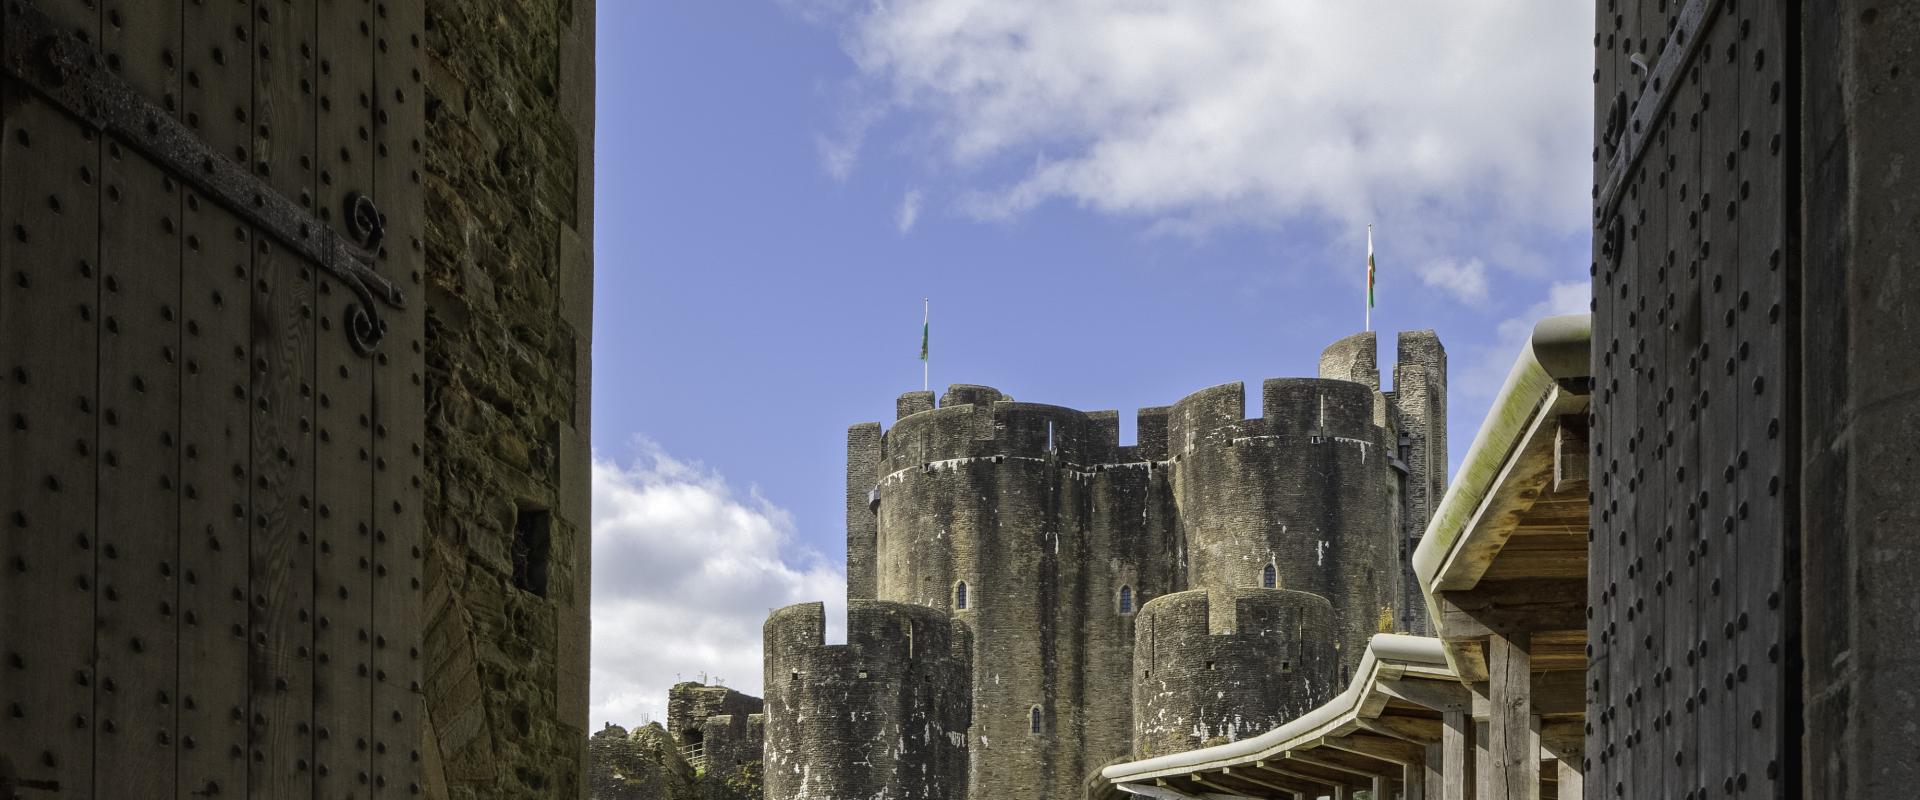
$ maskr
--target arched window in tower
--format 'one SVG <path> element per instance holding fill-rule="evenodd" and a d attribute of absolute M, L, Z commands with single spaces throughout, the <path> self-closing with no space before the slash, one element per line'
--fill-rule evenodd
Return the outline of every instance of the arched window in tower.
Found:
<path fill-rule="evenodd" d="M 1261 584 L 1262 588 L 1272 589 L 1277 588 L 1277 572 L 1276 565 L 1270 562 L 1263 569 L 1261 580 Z"/>
<path fill-rule="evenodd" d="M 954 606 L 956 610 L 964 610 L 969 607 L 968 584 L 964 581 L 960 581 L 956 583 L 954 591 Z"/>
<path fill-rule="evenodd" d="M 1030 734 L 1040 734 L 1042 731 L 1042 716 L 1040 706 L 1036 705 L 1030 709 Z"/>
<path fill-rule="evenodd" d="M 1134 613 L 1134 594 L 1131 585 L 1124 585 L 1119 589 L 1118 600 L 1118 610 L 1121 615 L 1128 615 Z"/>

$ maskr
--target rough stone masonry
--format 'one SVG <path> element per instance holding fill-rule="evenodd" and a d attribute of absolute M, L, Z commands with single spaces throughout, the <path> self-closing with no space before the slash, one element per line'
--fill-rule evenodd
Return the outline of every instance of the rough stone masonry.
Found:
<path fill-rule="evenodd" d="M 425 682 L 428 795 L 451 798 L 584 796 L 588 668 L 590 452 L 588 434 L 590 380 L 594 5 L 592 0 L 428 0 L 425 25 L 427 110 L 425 146 L 427 355 Z"/>
<path fill-rule="evenodd" d="M 1117 413 L 1017 402 L 991 387 L 955 384 L 937 402 L 930 391 L 902 394 L 891 430 L 870 422 L 849 429 L 846 489 L 850 618 L 848 645 L 824 645 L 817 603 L 777 610 L 766 623 L 766 783 L 769 800 L 853 798 L 1054 798 L 1079 796 L 1090 773 L 1113 760 L 1187 750 L 1264 731 L 1331 697 L 1374 632 L 1417 631 L 1418 604 L 1401 567 L 1444 488 L 1446 353 L 1431 331 L 1401 333 L 1394 391 L 1381 392 L 1374 333 L 1352 335 L 1325 349 L 1317 378 L 1271 379 L 1260 388 L 1260 415 L 1247 417 L 1245 387 L 1237 382 L 1198 391 L 1172 405 L 1139 411 L 1137 444 L 1121 446 Z"/>

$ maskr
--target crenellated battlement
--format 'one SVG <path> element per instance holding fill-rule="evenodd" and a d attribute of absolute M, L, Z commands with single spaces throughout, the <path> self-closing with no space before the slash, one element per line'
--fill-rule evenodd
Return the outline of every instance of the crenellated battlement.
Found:
<path fill-rule="evenodd" d="M 924 410 L 902 418 L 882 436 L 882 475 L 935 462 L 998 456 L 1052 460 L 1074 465 L 1112 464 L 1120 453 L 1118 419 L 1115 411 L 1085 412 L 1060 406 L 1000 400 L 977 403 L 961 403 Z M 986 400 L 1000 394 L 981 386 L 960 394 L 957 386 L 948 398 L 973 397 Z"/>
<path fill-rule="evenodd" d="M 1187 642 L 1202 636 L 1225 637 L 1272 637 L 1277 641 L 1296 642 L 1303 632 L 1325 631 L 1331 627 L 1332 609 L 1330 601 L 1314 593 L 1282 589 L 1235 587 L 1231 588 L 1202 588 L 1168 594 L 1151 600 L 1141 607 L 1135 626 L 1154 635 L 1171 637 L 1169 641 Z"/>
<path fill-rule="evenodd" d="M 1143 606 L 1135 625 L 1134 756 L 1145 757 L 1181 751 L 1264 731 L 1326 701 L 1337 689 L 1339 674 L 1332 603 L 1316 594 L 1281 589 L 1194 589 L 1160 597 Z"/>
<path fill-rule="evenodd" d="M 850 665 L 871 675 L 888 664 L 901 667 L 916 661 L 932 665 L 956 660 L 962 664 L 971 658 L 971 635 L 966 625 L 942 610 L 914 604 L 856 598 L 848 603 L 846 644 L 826 645 L 826 622 L 823 602 L 800 603 L 773 610 L 763 627 L 766 658 L 770 664 L 811 665 L 823 673 L 832 673 L 840 664 Z"/>
<path fill-rule="evenodd" d="M 1271 378 L 1262 383 L 1262 415 L 1247 417 L 1244 382 L 1232 382 L 1197 391 L 1168 406 L 1141 408 L 1137 413 L 1137 444 L 1123 447 L 1119 442 L 1119 412 L 1110 410 L 1088 412 L 1060 406 L 1012 401 L 991 387 L 957 384 L 949 388 L 938 407 L 931 405 L 931 392 L 903 394 L 898 405 L 903 414 L 882 436 L 880 475 L 937 463 L 996 457 L 1058 462 L 1065 467 L 1087 470 L 1098 466 L 1169 460 L 1201 446 L 1230 446 L 1249 441 L 1284 440 L 1312 444 L 1346 441 L 1376 445 L 1384 442 L 1378 392 L 1363 383 L 1329 378 Z"/>
<path fill-rule="evenodd" d="M 846 644 L 826 644 L 824 604 L 814 601 L 773 610 L 764 626 L 764 779 L 768 797 L 896 797 L 905 800 L 960 800 L 967 788 L 967 735 L 972 705 L 972 639 L 968 626 L 940 610 L 912 604 L 858 599 L 849 600 Z"/>
<path fill-rule="evenodd" d="M 1319 361 L 1319 376 L 1323 378 L 1349 381 L 1359 383 L 1377 391 L 1381 388 L 1377 349 L 1377 336 L 1374 332 L 1368 331 L 1347 336 L 1331 344 L 1322 351 Z"/>
<path fill-rule="evenodd" d="M 1246 416 L 1244 383 L 1236 382 L 1210 387 L 1181 398 L 1168 415 L 1167 437 L 1171 445 L 1170 456 L 1177 459 L 1200 448 L 1235 447 L 1249 442 L 1306 445 L 1351 443 L 1370 448 L 1387 442 L 1379 413 L 1379 394 L 1368 385 L 1340 379 L 1314 378 L 1272 378 L 1262 382 L 1262 415 L 1255 417 Z"/>

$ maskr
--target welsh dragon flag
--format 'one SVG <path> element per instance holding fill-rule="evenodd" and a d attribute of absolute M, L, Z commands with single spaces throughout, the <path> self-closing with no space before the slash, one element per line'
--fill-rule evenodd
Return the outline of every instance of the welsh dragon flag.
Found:
<path fill-rule="evenodd" d="M 1375 261 L 1371 230 L 1371 223 L 1368 227 L 1367 281 L 1368 299 L 1368 308 L 1375 307 L 1374 293 L 1375 281 Z"/>

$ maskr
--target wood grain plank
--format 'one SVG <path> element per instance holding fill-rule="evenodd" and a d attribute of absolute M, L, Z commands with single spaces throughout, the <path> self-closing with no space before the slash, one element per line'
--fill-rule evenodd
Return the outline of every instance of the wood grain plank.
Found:
<path fill-rule="evenodd" d="M 1637 644 L 1641 636 L 1636 561 L 1639 557 L 1638 522 L 1638 398 L 1640 387 L 1636 370 L 1639 339 L 1633 323 L 1646 247 L 1641 236 L 1646 190 L 1644 168 L 1625 177 L 1629 187 L 1619 208 L 1626 230 L 1611 289 L 1608 386 L 1611 394 L 1610 463 L 1614 500 L 1610 507 L 1612 569 L 1607 581 L 1615 599 L 1607 647 L 1612 671 L 1610 676 L 1612 740 L 1609 744 L 1617 795 L 1637 797 L 1644 793 L 1642 776 L 1635 770 L 1642 723 L 1642 706 L 1632 700 L 1645 675 L 1643 654 Z M 1650 0 L 1637 0 L 1627 8 L 1623 35 L 1619 79 L 1629 103 L 1638 103 L 1645 88 L 1644 73 L 1631 68 L 1631 56 L 1649 53 Z"/>
<path fill-rule="evenodd" d="M 99 489 L 100 550 L 95 629 L 98 682 L 95 791 L 103 796 L 139 796 L 162 786 L 177 791 L 178 606 L 179 506 L 179 399 L 180 191 L 170 176 L 127 145 L 109 139 L 102 165 L 105 196 L 101 228 L 100 450 Z M 100 46 L 109 64 L 143 96 L 168 111 L 177 110 L 179 83 L 174 60 L 180 41 L 179 0 L 106 3 Z"/>
<path fill-rule="evenodd" d="M 1676 137 L 1683 141 L 1691 134 L 1675 121 L 1677 114 L 1669 104 L 1667 112 L 1651 120 L 1656 129 L 1648 139 L 1637 182 L 1643 216 L 1639 225 L 1640 258 L 1637 265 L 1629 323 L 1635 339 L 1631 361 L 1635 387 L 1634 434 L 1631 447 L 1636 467 L 1628 485 L 1637 494 L 1632 533 L 1634 561 L 1628 574 L 1637 606 L 1628 612 L 1634 621 L 1634 635 L 1623 644 L 1635 652 L 1638 700 L 1632 706 L 1635 736 L 1629 767 L 1647 792 L 1664 793 L 1667 757 L 1663 671 L 1668 665 L 1663 626 L 1667 596 L 1660 578 L 1664 571 L 1667 500 L 1662 419 L 1664 388 L 1660 383 L 1671 373 L 1665 362 L 1664 330 L 1657 320 L 1665 295 L 1665 275 L 1675 253 L 1669 234 L 1669 216 L 1675 189 L 1670 158 Z M 1662 3 L 1651 17 L 1652 26 L 1646 30 L 1652 53 L 1663 53 L 1671 19 Z"/>
<path fill-rule="evenodd" d="M 1737 268 L 1741 246 L 1738 227 L 1724 214 L 1724 203 L 1737 192 L 1730 163 L 1740 130 L 1742 101 L 1737 65 L 1747 49 L 1736 24 L 1716 24 L 1709 36 L 1709 64 L 1702 67 L 1703 96 L 1712 98 L 1700 120 L 1701 186 L 1693 208 L 1703 222 L 1699 254 L 1702 282 L 1699 393 L 1695 400 L 1700 443 L 1695 550 L 1702 567 L 1697 597 L 1700 634 L 1695 646 L 1700 666 L 1698 683 L 1693 685 L 1699 748 L 1698 770 L 1691 777 L 1694 790 L 1722 794 L 1732 791 L 1730 765 L 1738 761 L 1738 737 L 1728 735 L 1734 724 L 1730 687 L 1734 668 L 1730 638 L 1734 586 L 1743 556 L 1738 538 L 1732 534 L 1733 486 L 1739 443 L 1734 367 L 1738 341 L 1733 326 L 1741 279 Z"/>
<path fill-rule="evenodd" d="M 0 527 L 4 534 L 4 563 L 0 565 L 0 643 L 8 651 L 0 668 L 0 749 L 25 779 L 56 785 L 64 796 L 93 796 L 94 653 L 92 629 L 95 605 L 98 299 L 99 141 L 89 132 L 13 82 L 0 82 L 4 137 L 0 144 L 0 223 L 0 395 L 6 444 L 0 478 Z M 75 2 L 48 9 L 93 33 Z"/>
<path fill-rule="evenodd" d="M 1489 685 L 1489 764 L 1493 771 L 1481 785 L 1493 792 L 1489 797 L 1501 800 L 1537 800 L 1539 793 L 1539 751 L 1535 738 L 1529 641 L 1525 634 L 1496 634 L 1489 638 L 1488 657 Z"/>
<path fill-rule="evenodd" d="M 322 734 L 316 739 L 316 795 L 323 797 L 361 796 L 371 792 L 373 724 L 373 498 L 369 488 L 373 471 L 374 363 L 354 351 L 346 334 L 346 314 L 356 297 L 347 287 L 329 278 L 320 283 L 319 322 L 319 430 L 317 474 L 319 552 L 316 557 L 316 725 Z M 317 45 L 319 214 L 335 233 L 356 240 L 348 223 L 348 199 L 355 194 L 372 195 L 372 98 L 374 91 L 373 5 L 357 0 L 318 0 Z"/>
<path fill-rule="evenodd" d="M 251 681 L 253 757 L 249 791 L 263 796 L 302 797 L 312 794 L 314 766 L 313 689 L 314 440 L 315 308 L 314 269 L 295 254 L 255 236 L 252 357 L 254 409 L 252 439 L 254 529 L 252 539 L 253 676 Z M 313 94 L 315 6 L 313 0 L 255 0 L 250 41 L 254 69 L 252 157 L 255 175 L 302 207 L 312 210 L 316 99 Z"/>
<path fill-rule="evenodd" d="M 213 203 L 188 194 L 184 231 L 188 244 L 182 272 L 184 321 L 182 394 L 181 549 L 179 677 L 180 796 L 218 796 L 247 786 L 249 681 L 248 658 L 252 396 L 249 365 L 249 285 L 251 281 L 251 236 L 243 223 Z"/>
<path fill-rule="evenodd" d="M 425 9 L 420 0 L 390 0 L 375 21 L 375 123 L 374 194 L 386 218 L 386 237 L 375 268 L 409 293 L 405 309 L 382 308 L 389 327 L 386 339 L 374 356 L 375 416 L 373 495 L 375 502 L 374 575 L 374 794 L 409 797 L 423 786 L 421 747 L 428 726 L 421 685 L 423 511 L 421 507 L 425 423 L 424 208 L 422 185 L 421 139 L 425 134 L 422 33 Z"/>
<path fill-rule="evenodd" d="M 1797 111 L 1785 84 L 1788 46 L 1784 16 L 1790 12 L 1780 4 L 1742 3 L 1738 7 L 1741 29 L 1747 31 L 1746 54 L 1738 65 L 1743 139 L 1735 141 L 1734 183 L 1725 203 L 1739 226 L 1741 293 L 1735 303 L 1739 344 L 1736 352 L 1737 434 L 1742 444 L 1734 490 L 1736 538 L 1741 541 L 1741 558 L 1734 595 L 1733 667 L 1736 685 L 1732 705 L 1739 740 L 1739 763 L 1731 770 L 1736 791 L 1766 798 L 1797 793 L 1797 738 L 1783 722 L 1790 708 L 1798 708 L 1798 677 L 1789 674 L 1785 614 L 1798 591 L 1793 582 L 1798 567 L 1789 568 L 1789 550 L 1796 547 L 1799 532 L 1788 521 L 1797 518 L 1797 507 L 1789 510 L 1783 499 L 1794 495 L 1781 487 L 1797 485 L 1794 455 L 1786 450 L 1798 433 L 1784 402 L 1797 394 L 1792 346 L 1799 334 L 1790 311 L 1795 305 L 1786 277 L 1794 272 L 1787 260 L 1789 232 L 1797 226 L 1799 213 L 1787 204 L 1789 151 L 1794 145 L 1786 118 Z"/>
<path fill-rule="evenodd" d="M 163 171 L 129 148 L 109 140 L 101 167 L 105 195 L 99 236 L 101 255 L 99 533 L 95 626 L 96 678 L 96 791 L 102 796 L 137 796 L 175 785 L 175 703 L 178 687 L 178 592 L 175 569 L 179 553 L 179 294 L 180 290 L 179 189 Z"/>
<path fill-rule="evenodd" d="M 183 335 L 181 518 L 179 761 L 180 799 L 226 796 L 246 790 L 250 752 L 249 631 L 253 398 L 250 360 L 253 234 L 245 224 L 212 201 L 188 191 L 183 215 L 185 243 L 182 266 Z M 251 5 L 222 2 L 184 5 L 182 120 L 217 152 L 240 163 L 251 163 L 252 61 L 239 31 L 251 31 Z"/>
<path fill-rule="evenodd" d="M 1699 478 L 1697 409 L 1692 408 L 1698 389 L 1700 219 L 1692 204 L 1700 189 L 1700 140 L 1695 116 L 1703 111 L 1702 64 L 1697 62 L 1682 75 L 1672 107 L 1688 118 L 1686 134 L 1671 145 L 1669 247 L 1674 256 L 1665 270 L 1663 311 L 1660 321 L 1664 333 L 1663 420 L 1665 462 L 1658 473 L 1670 486 L 1662 532 L 1663 629 L 1667 663 L 1661 675 L 1662 745 L 1658 748 L 1663 793 L 1683 795 L 1692 789 L 1698 732 L 1691 701 L 1698 678 L 1697 660 L 1693 655 L 1698 635 L 1698 558 L 1690 544 L 1696 536 L 1697 509 L 1692 482 Z M 1710 61 L 1710 52 L 1697 58 Z"/>
<path fill-rule="evenodd" d="M 1442 785 L 1434 794 L 1435 800 L 1472 800 L 1477 784 L 1475 769 L 1477 765 L 1474 721 L 1467 711 L 1446 711 L 1443 716 L 1442 740 L 1440 744 L 1442 761 L 1441 777 Z"/>
<path fill-rule="evenodd" d="M 253 636 L 252 713 L 254 757 L 250 778 L 251 791 L 268 796 L 295 797 L 311 793 L 313 755 L 312 724 L 313 694 L 313 487 L 312 383 L 314 370 L 312 269 L 295 256 L 256 236 L 254 265 L 252 462 L 253 466 L 252 602 Z"/>
<path fill-rule="evenodd" d="M 338 324 L 327 324 L 333 317 L 323 317 L 317 348 L 320 363 L 317 460 L 318 512 L 315 572 L 317 626 L 315 630 L 315 724 L 321 733 L 316 742 L 316 794 L 325 798 L 364 795 L 371 780 L 370 750 L 364 743 L 372 741 L 372 549 L 373 499 L 367 488 L 372 465 L 373 376 L 371 362 L 353 352 Z M 323 277 L 319 304 L 326 310 L 342 304 L 351 294 Z"/>

